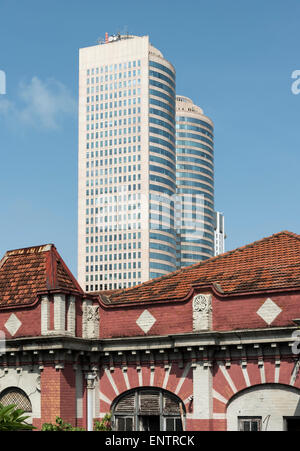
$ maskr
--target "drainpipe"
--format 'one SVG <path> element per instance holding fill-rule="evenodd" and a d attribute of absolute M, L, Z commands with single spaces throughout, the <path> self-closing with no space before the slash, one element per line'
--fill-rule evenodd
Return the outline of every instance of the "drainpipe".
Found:
<path fill-rule="evenodd" d="M 87 385 L 87 431 L 93 431 L 93 426 L 94 406 L 94 388 L 95 384 L 94 384 L 96 375 L 90 373 L 86 375 Z"/>

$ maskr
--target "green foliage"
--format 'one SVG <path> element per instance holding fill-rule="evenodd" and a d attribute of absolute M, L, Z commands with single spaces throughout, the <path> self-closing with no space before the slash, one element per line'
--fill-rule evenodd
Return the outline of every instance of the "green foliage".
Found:
<path fill-rule="evenodd" d="M 49 423 L 44 423 L 42 426 L 42 431 L 84 431 L 84 429 L 80 428 L 73 427 L 71 424 L 67 423 L 64 422 L 60 417 L 56 417 L 56 421 L 55 424 Z"/>
<path fill-rule="evenodd" d="M 112 430 L 111 419 L 111 413 L 109 413 L 104 416 L 104 417 L 100 422 L 98 421 L 97 420 L 94 424 L 94 431 L 110 431 Z"/>
<path fill-rule="evenodd" d="M 31 425 L 27 425 L 25 421 L 30 417 L 24 415 L 24 410 L 15 408 L 18 406 L 11 404 L 13 405 L 4 406 L 0 403 L 0 431 L 21 431 L 32 430 L 36 428 Z"/>
<path fill-rule="evenodd" d="M 44 423 L 42 427 L 42 431 L 85 431 L 85 429 L 81 428 L 74 427 L 70 424 L 69 423 L 65 423 L 60 417 L 56 417 L 56 421 L 55 424 L 49 423 Z M 94 424 L 94 431 L 110 431 L 112 430 L 111 421 L 111 414 L 109 413 L 104 416 L 104 418 L 100 421 L 95 421 Z"/>

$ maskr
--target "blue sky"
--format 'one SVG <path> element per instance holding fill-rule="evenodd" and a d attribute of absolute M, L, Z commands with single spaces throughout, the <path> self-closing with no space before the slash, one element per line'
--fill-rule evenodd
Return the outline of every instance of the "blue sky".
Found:
<path fill-rule="evenodd" d="M 151 0 L 117 0 L 110 2 L 99 0 L 0 0 L 0 69 L 6 73 L 6 95 L 0 95 L 0 191 L 1 195 L 0 248 L 1 257 L 9 249 L 53 242 L 73 273 L 77 275 L 77 116 L 78 48 L 96 44 L 97 38 L 118 31 L 141 35 L 149 34 L 151 41 L 177 69 L 177 92 L 192 98 L 215 123 L 215 167 L 216 209 L 225 213 L 227 237 L 225 250 L 230 250 L 282 230 L 300 233 L 300 216 L 298 211 L 300 152 L 300 96 L 292 93 L 292 73 L 300 68 L 299 36 L 300 4 L 298 0 L 226 0 Z"/>

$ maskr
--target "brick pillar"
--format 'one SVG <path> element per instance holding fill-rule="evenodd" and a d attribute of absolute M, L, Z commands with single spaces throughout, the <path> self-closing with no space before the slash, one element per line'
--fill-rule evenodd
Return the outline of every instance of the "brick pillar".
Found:
<path fill-rule="evenodd" d="M 75 372 L 72 365 L 67 364 L 64 368 L 59 370 L 55 369 L 55 366 L 45 366 L 43 371 L 41 374 L 41 424 L 50 422 L 55 424 L 56 416 L 61 417 L 66 422 L 76 426 L 76 393 Z"/>

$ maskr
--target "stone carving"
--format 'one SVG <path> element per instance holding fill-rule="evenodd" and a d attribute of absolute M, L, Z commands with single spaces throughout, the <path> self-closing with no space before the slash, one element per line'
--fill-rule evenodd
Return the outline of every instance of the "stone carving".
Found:
<path fill-rule="evenodd" d="M 211 295 L 198 294 L 194 297 L 193 302 L 193 331 L 211 330 L 212 321 L 212 304 Z"/>
<path fill-rule="evenodd" d="M 87 304 L 86 307 L 86 311 L 84 323 L 85 323 L 84 328 L 84 334 L 85 338 L 98 338 L 99 336 L 99 320 L 100 322 L 99 313 L 99 306 L 95 306 Z"/>
<path fill-rule="evenodd" d="M 197 295 L 196 295 L 193 300 L 193 310 L 196 312 L 204 312 L 208 313 L 212 311 L 210 296 L 201 294 Z"/>
<path fill-rule="evenodd" d="M 87 321 L 90 321 L 99 322 L 99 307 L 97 306 L 89 306 L 88 308 L 87 317 Z"/>

